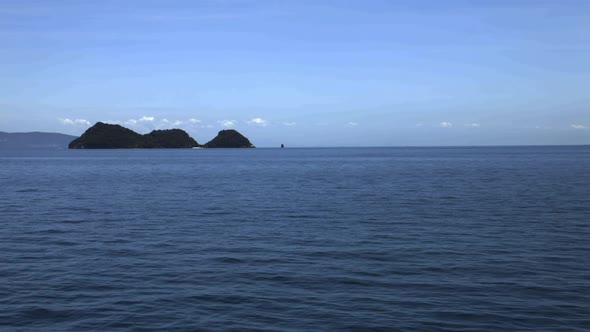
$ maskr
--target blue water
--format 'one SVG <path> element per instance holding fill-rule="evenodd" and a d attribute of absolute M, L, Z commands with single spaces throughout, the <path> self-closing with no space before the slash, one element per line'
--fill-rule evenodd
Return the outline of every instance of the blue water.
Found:
<path fill-rule="evenodd" d="M 163 331 L 226 330 L 244 331 L 587 331 L 590 327 L 590 147 L 398 148 L 195 150 L 42 151 L 0 152 L 0 329 L 10 331 Z"/>

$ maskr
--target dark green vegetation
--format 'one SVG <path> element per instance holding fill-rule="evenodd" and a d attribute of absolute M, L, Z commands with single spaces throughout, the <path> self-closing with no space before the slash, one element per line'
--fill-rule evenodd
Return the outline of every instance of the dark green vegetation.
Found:
<path fill-rule="evenodd" d="M 155 130 L 143 136 L 145 141 L 143 148 L 190 148 L 199 146 L 197 142 L 184 131 L 180 129 L 170 129 L 166 130 Z"/>
<path fill-rule="evenodd" d="M 204 147 L 211 148 L 254 148 L 255 146 L 245 137 L 234 129 L 220 131 L 216 137 L 209 142 L 204 145 Z"/>
<path fill-rule="evenodd" d="M 66 149 L 69 142 L 77 137 L 74 136 L 56 133 L 30 132 L 26 133 L 12 133 L 0 132 L 0 149 Z"/>
<path fill-rule="evenodd" d="M 108 149 L 131 148 L 190 148 L 198 146 L 198 143 L 184 131 L 179 129 L 161 130 L 155 130 L 148 134 L 142 135 L 118 125 L 99 122 L 90 128 L 80 137 L 72 141 L 69 145 L 69 149 Z"/>
<path fill-rule="evenodd" d="M 186 148 L 199 147 L 200 145 L 184 131 L 179 129 L 159 130 L 154 130 L 148 134 L 142 135 L 119 125 L 98 122 L 90 128 L 81 136 L 70 142 L 69 149 L 113 149 L 136 148 Z M 221 130 L 215 138 L 203 146 L 207 148 L 254 148 L 254 145 L 245 137 L 235 130 Z"/>

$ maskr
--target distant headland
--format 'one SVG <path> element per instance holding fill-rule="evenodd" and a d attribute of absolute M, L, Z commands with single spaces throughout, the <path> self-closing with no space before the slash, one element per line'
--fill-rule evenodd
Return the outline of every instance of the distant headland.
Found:
<path fill-rule="evenodd" d="M 0 132 L 0 150 L 17 150 L 40 149 L 44 149 L 56 150 L 65 149 L 68 145 L 69 142 L 76 138 L 76 136 L 67 135 L 58 133 L 32 132 L 10 133 L 4 132 Z"/>
<path fill-rule="evenodd" d="M 192 148 L 196 147 L 209 148 L 254 148 L 254 145 L 245 137 L 235 130 L 221 130 L 214 139 L 204 145 L 200 145 L 184 131 L 180 129 L 155 130 L 147 134 L 142 135 L 120 125 L 98 122 L 87 130 L 79 137 L 70 142 L 68 146 L 69 149 L 124 149 L 147 148 Z"/>

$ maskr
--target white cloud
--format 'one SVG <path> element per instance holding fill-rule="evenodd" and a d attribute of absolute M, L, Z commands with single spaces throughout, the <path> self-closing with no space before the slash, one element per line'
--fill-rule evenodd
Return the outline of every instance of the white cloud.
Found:
<path fill-rule="evenodd" d="M 424 124 L 420 122 L 421 123 L 418 123 L 414 126 L 418 127 L 422 127 Z"/>
<path fill-rule="evenodd" d="M 353 121 L 349 122 L 348 122 L 347 126 L 354 127 L 358 125 L 358 123 L 356 122 L 351 122 Z"/>
<path fill-rule="evenodd" d="M 586 129 L 589 128 L 583 125 L 576 124 L 573 124 L 572 123 L 571 128 L 576 129 Z"/>
<path fill-rule="evenodd" d="M 444 128 L 449 128 L 453 126 L 451 122 L 443 121 L 445 122 L 441 122 L 439 125 L 439 127 Z"/>
<path fill-rule="evenodd" d="M 124 122 L 124 124 L 134 126 L 140 123 L 149 122 L 153 122 L 155 119 L 155 117 L 149 116 L 142 116 L 141 118 L 137 119 L 128 119 L 128 120 Z"/>
<path fill-rule="evenodd" d="M 155 117 L 145 116 L 141 117 L 143 118 L 138 119 L 139 122 L 153 122 L 155 119 Z"/>
<path fill-rule="evenodd" d="M 156 127 L 159 129 L 165 128 L 169 128 L 172 126 L 180 126 L 184 124 L 185 122 L 186 121 L 178 120 L 170 120 L 166 118 L 161 118 L 157 123 Z"/>
<path fill-rule="evenodd" d="M 283 122 L 282 124 L 285 126 L 296 126 L 296 122 Z"/>
<path fill-rule="evenodd" d="M 177 123 L 176 125 L 184 124 L 188 125 L 194 129 L 195 128 L 213 128 L 213 126 L 204 122 L 205 121 L 198 119 L 194 118 L 190 118 L 184 121 L 181 121 L 181 123 Z"/>
<path fill-rule="evenodd" d="M 236 121 L 234 120 L 221 120 L 217 122 L 223 127 L 234 127 L 236 123 Z"/>
<path fill-rule="evenodd" d="M 82 119 L 71 119 L 67 118 L 65 119 L 58 119 L 65 125 L 81 125 L 90 126 L 91 124 L 88 120 Z"/>
<path fill-rule="evenodd" d="M 480 124 L 478 123 L 468 123 L 464 125 L 467 127 L 476 128 L 480 127 Z"/>
<path fill-rule="evenodd" d="M 250 125 L 253 125 L 260 126 L 264 127 L 269 125 L 269 123 L 267 120 L 260 118 L 254 118 L 246 122 Z"/>

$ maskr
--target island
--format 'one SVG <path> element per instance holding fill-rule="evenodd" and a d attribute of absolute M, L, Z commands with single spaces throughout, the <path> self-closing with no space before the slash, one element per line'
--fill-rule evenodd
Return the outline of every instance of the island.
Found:
<path fill-rule="evenodd" d="M 116 124 L 109 124 L 98 122 L 79 137 L 70 142 L 69 149 L 114 149 L 137 148 L 192 148 L 200 145 L 184 131 L 180 129 L 158 130 L 154 130 L 148 134 L 142 135 L 131 130 Z"/>
<path fill-rule="evenodd" d="M 227 130 L 221 130 L 216 137 L 204 145 L 204 147 L 209 148 L 254 148 L 255 146 L 244 136 L 237 131 L 233 129 L 229 129 Z"/>
<path fill-rule="evenodd" d="M 87 130 L 79 137 L 73 140 L 69 144 L 69 149 L 124 149 L 145 148 L 149 149 L 158 148 L 254 148 L 255 146 L 245 137 L 234 129 L 220 131 L 214 139 L 204 145 L 200 145 L 184 131 L 179 129 L 155 130 L 147 134 L 143 135 L 117 124 L 110 124 L 98 122 Z"/>

